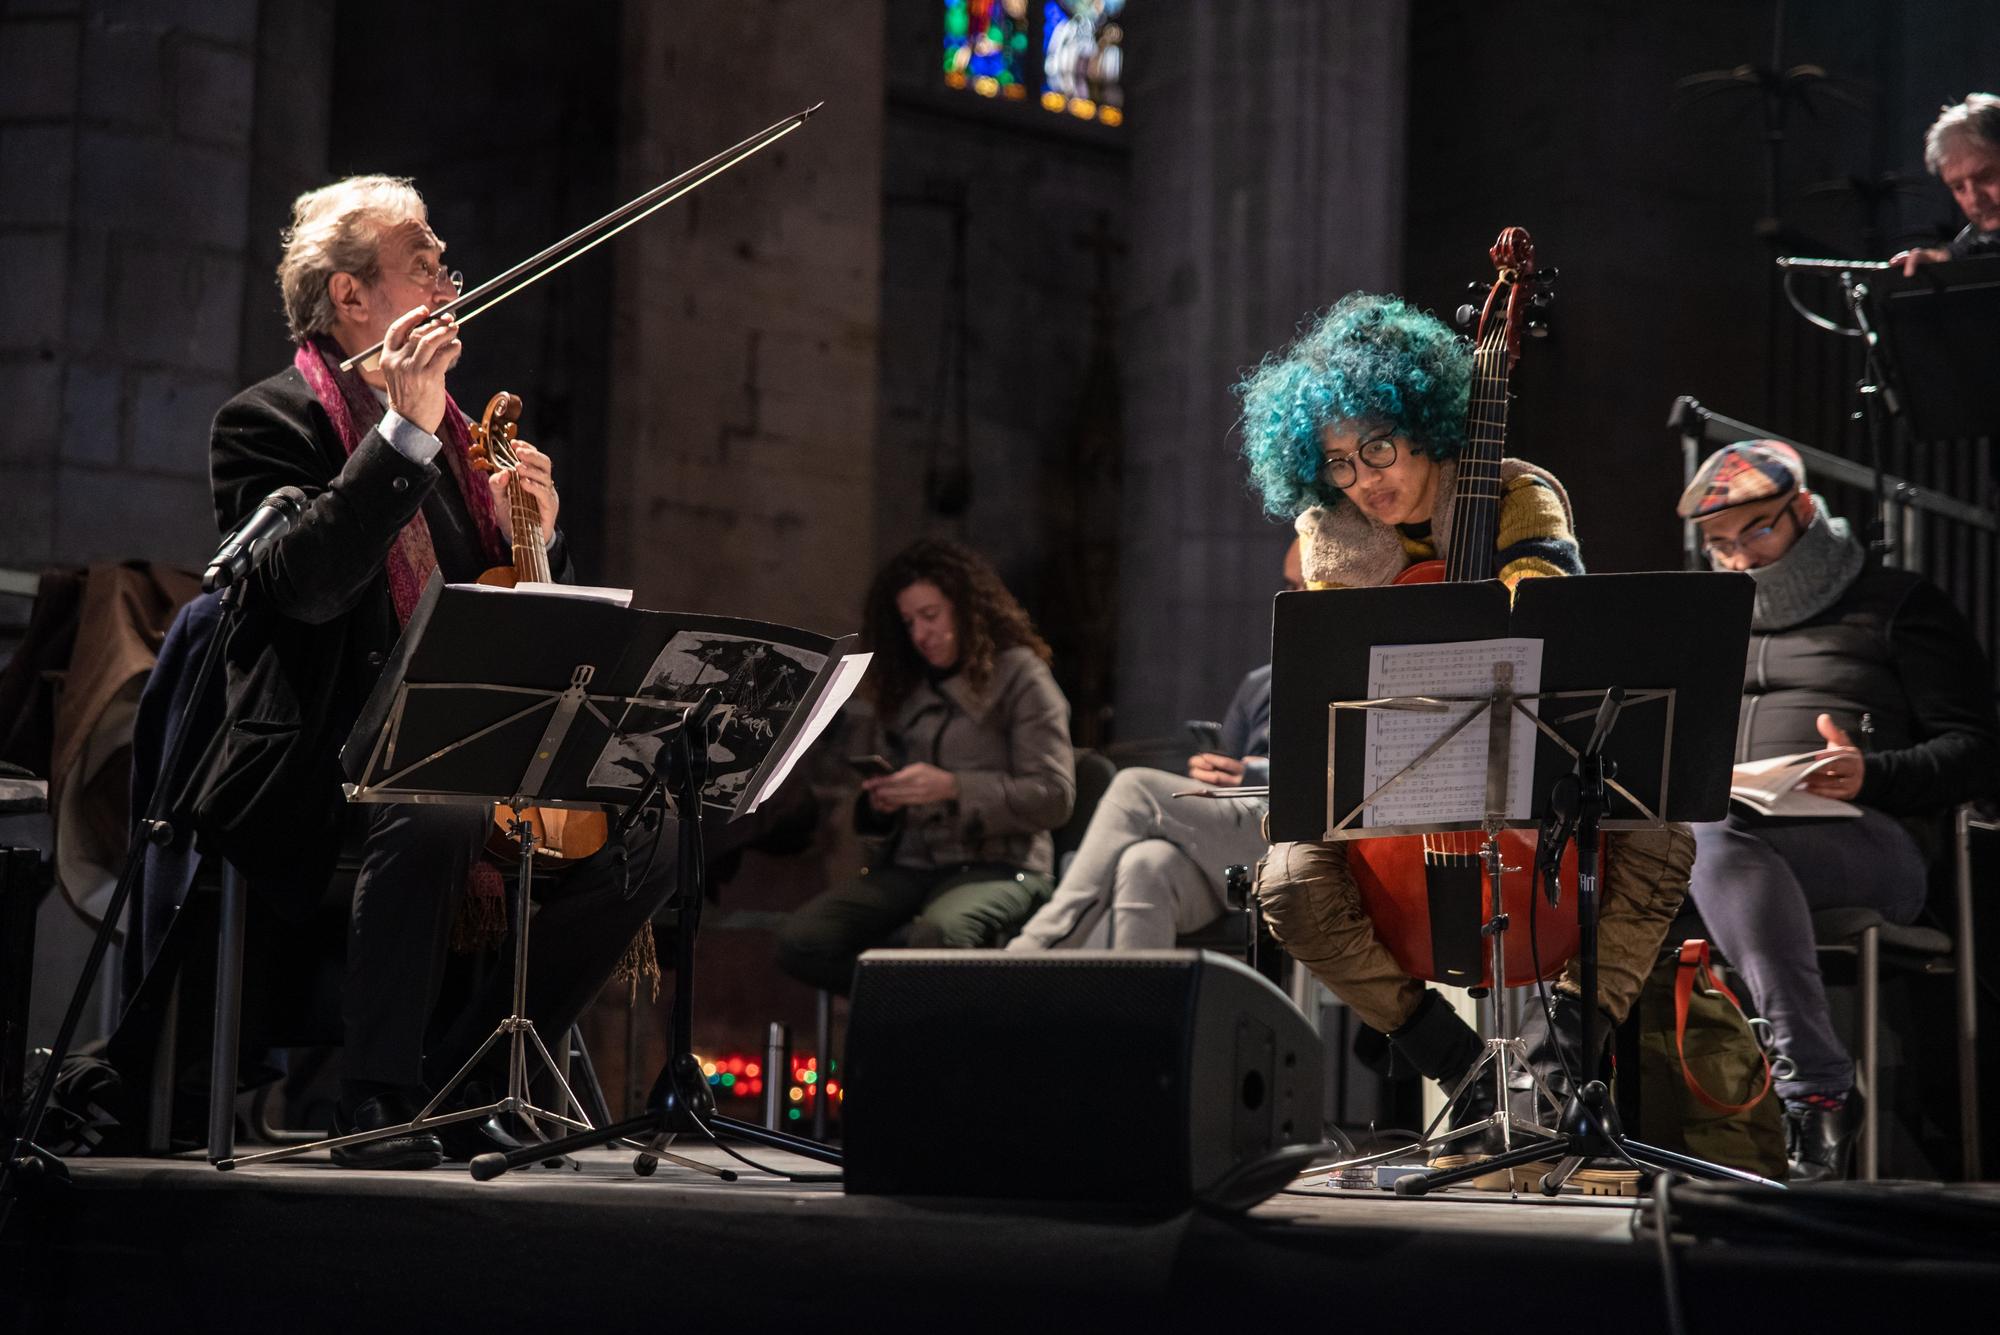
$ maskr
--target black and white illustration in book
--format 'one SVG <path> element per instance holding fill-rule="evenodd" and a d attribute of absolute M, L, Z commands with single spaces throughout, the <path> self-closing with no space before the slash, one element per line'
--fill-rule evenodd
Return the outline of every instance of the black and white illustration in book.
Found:
<path fill-rule="evenodd" d="M 703 791 L 703 805 L 726 811 L 734 808 L 747 783 L 804 698 L 827 660 L 826 653 L 733 634 L 685 628 L 674 634 L 656 658 L 637 694 L 640 700 L 628 705 L 589 776 L 590 787 L 638 791 L 651 775 L 658 753 L 680 724 L 684 711 L 712 687 L 721 698 L 710 723 L 715 739 L 709 749 L 710 779 Z"/>

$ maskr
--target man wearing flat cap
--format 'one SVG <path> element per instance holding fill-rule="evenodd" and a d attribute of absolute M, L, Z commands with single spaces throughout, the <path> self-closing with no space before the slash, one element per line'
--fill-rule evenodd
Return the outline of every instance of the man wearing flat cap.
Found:
<path fill-rule="evenodd" d="M 1689 890 L 1713 938 L 1746 981 L 1789 1069 L 1775 1084 L 1784 1102 L 1794 1181 L 1843 1176 L 1860 1113 L 1852 1060 L 1834 1032 L 1816 958 L 1810 914 L 1839 907 L 1869 907 L 1896 924 L 1912 922 L 1926 902 L 1927 864 L 1941 846 L 1941 819 L 1959 802 L 1992 795 L 2000 784 L 2000 734 L 1987 662 L 1963 617 L 1941 590 L 1918 574 L 1875 565 L 1848 529 L 1807 486 L 1798 452 L 1776 441 L 1746 441 L 1710 455 L 1680 499 L 1677 513 L 1696 524 L 1711 565 L 1749 573 L 1757 584 L 1736 751 L 1737 763 L 1815 751 L 1830 761 L 1800 786 L 1812 794 L 1854 803 L 1859 816 L 1811 819 L 1763 817 L 1736 805 L 1724 821 L 1694 827 L 1698 850 Z"/>

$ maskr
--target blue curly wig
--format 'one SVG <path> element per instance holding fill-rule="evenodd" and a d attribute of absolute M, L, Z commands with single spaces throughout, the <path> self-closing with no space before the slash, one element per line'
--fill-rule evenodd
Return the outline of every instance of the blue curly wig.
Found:
<path fill-rule="evenodd" d="M 1242 451 L 1268 514 L 1289 520 L 1314 505 L 1330 505 L 1343 495 L 1324 479 L 1321 431 L 1328 423 L 1358 421 L 1387 425 L 1433 459 L 1454 458 L 1463 446 L 1472 366 L 1471 346 L 1437 319 L 1393 297 L 1353 292 L 1339 301 L 1279 355 L 1270 356 L 1235 389 L 1242 399 Z"/>

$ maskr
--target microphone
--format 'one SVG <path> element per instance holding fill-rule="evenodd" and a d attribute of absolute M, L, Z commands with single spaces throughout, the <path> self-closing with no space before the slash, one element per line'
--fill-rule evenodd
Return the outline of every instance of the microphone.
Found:
<path fill-rule="evenodd" d="M 211 593 L 236 583 L 265 556 L 277 539 L 284 535 L 303 512 L 308 499 L 297 486 L 286 486 L 278 489 L 265 498 L 244 522 L 226 538 L 203 574 L 202 589 Z"/>
<path fill-rule="evenodd" d="M 1574 835 L 1579 814 L 1579 785 L 1573 772 L 1559 776 L 1552 790 L 1550 806 L 1539 831 L 1537 860 L 1544 884 L 1544 891 L 1551 908 L 1560 907 L 1560 866 L 1563 849 Z"/>

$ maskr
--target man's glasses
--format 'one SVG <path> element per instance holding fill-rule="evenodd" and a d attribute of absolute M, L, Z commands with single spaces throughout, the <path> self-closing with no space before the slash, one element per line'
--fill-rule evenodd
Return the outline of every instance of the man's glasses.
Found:
<path fill-rule="evenodd" d="M 1702 542 L 1703 549 L 1708 555 L 1726 558 L 1743 549 L 1759 547 L 1776 535 L 1785 518 L 1793 513 L 1789 505 L 1766 524 L 1741 532 L 1734 539 L 1715 538 L 1704 535 Z"/>
<path fill-rule="evenodd" d="M 447 270 L 423 257 L 417 257 L 408 275 L 411 281 L 427 291 L 433 291 L 440 285 L 450 286 L 455 296 L 463 292 L 465 278 L 460 270 Z"/>
<path fill-rule="evenodd" d="M 1363 442 L 1353 453 L 1337 456 L 1325 455 L 1324 464 L 1326 477 L 1337 488 L 1345 490 L 1353 486 L 1358 476 L 1354 460 L 1358 458 L 1362 464 L 1377 470 L 1385 469 L 1393 464 L 1399 455 L 1394 436 L 1382 436 Z"/>

